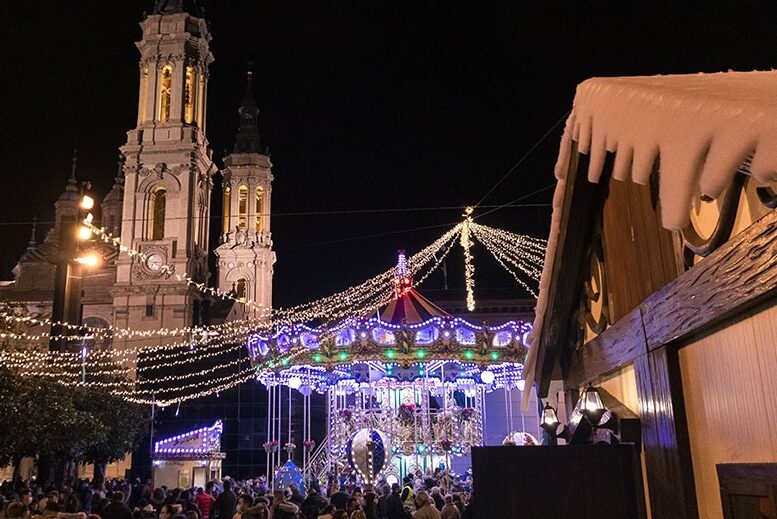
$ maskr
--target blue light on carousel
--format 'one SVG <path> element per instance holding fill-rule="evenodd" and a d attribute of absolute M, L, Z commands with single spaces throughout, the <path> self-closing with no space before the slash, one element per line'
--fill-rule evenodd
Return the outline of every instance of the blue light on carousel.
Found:
<path fill-rule="evenodd" d="M 377 429 L 363 428 L 355 432 L 349 439 L 346 445 L 346 452 L 348 463 L 359 475 L 364 481 L 366 485 L 372 485 L 379 475 L 387 467 L 392 451 L 388 436 L 383 432 Z"/>

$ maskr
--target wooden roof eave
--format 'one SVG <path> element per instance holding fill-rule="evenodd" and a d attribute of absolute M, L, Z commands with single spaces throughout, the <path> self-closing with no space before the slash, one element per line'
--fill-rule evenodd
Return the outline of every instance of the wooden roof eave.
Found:
<path fill-rule="evenodd" d="M 596 210 L 601 201 L 602 186 L 588 181 L 587 175 L 589 156 L 578 153 L 577 143 L 573 141 L 565 182 L 558 238 L 548 288 L 548 299 L 536 354 L 535 384 L 540 397 L 547 397 L 550 381 L 554 378 L 560 378 L 560 360 L 568 345 L 576 339 L 576 310 L 579 304 L 580 288 L 583 284 L 586 247 L 591 238 L 592 227 L 590 223 L 597 217 Z M 609 175 L 602 177 L 605 182 L 609 180 Z"/>

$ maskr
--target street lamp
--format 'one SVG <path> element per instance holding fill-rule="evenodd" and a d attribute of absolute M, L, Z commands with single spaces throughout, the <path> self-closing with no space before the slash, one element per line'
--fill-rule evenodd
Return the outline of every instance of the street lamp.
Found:
<path fill-rule="evenodd" d="M 77 326 L 81 325 L 82 317 L 81 288 L 81 267 L 97 267 L 102 259 L 94 251 L 82 253 L 80 244 L 92 239 L 92 234 L 89 226 L 94 218 L 90 211 L 95 207 L 95 199 L 87 194 L 91 184 L 84 181 L 81 185 L 81 197 L 77 205 L 78 213 L 72 217 L 63 218 L 60 234 L 52 309 L 52 326 L 49 345 L 50 351 L 59 351 L 66 347 L 68 343 L 62 338 L 78 328 L 66 327 L 64 323 Z"/>

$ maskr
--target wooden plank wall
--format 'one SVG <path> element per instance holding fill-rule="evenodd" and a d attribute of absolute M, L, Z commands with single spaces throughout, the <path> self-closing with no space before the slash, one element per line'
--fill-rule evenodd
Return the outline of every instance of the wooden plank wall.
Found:
<path fill-rule="evenodd" d="M 745 318 L 690 341 L 679 352 L 696 489 L 700 518 L 723 519 L 715 464 L 720 463 L 763 462 L 777 462 L 777 305 L 773 300 L 746 312 Z"/>
<path fill-rule="evenodd" d="M 603 242 L 607 289 L 610 302 L 611 322 L 616 322 L 635 308 L 646 298 L 679 275 L 672 233 L 661 226 L 658 214 L 660 207 L 657 202 L 654 208 L 650 185 L 639 185 L 629 181 L 623 182 L 611 179 L 608 186 L 609 191 L 603 214 Z"/>

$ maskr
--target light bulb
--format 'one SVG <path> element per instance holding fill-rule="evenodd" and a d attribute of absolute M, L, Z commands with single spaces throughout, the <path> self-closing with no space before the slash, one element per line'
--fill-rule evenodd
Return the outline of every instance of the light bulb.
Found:
<path fill-rule="evenodd" d="M 488 370 L 483 370 L 480 375 L 481 381 L 485 384 L 489 385 L 493 383 L 495 379 L 495 375 L 492 371 Z"/>

